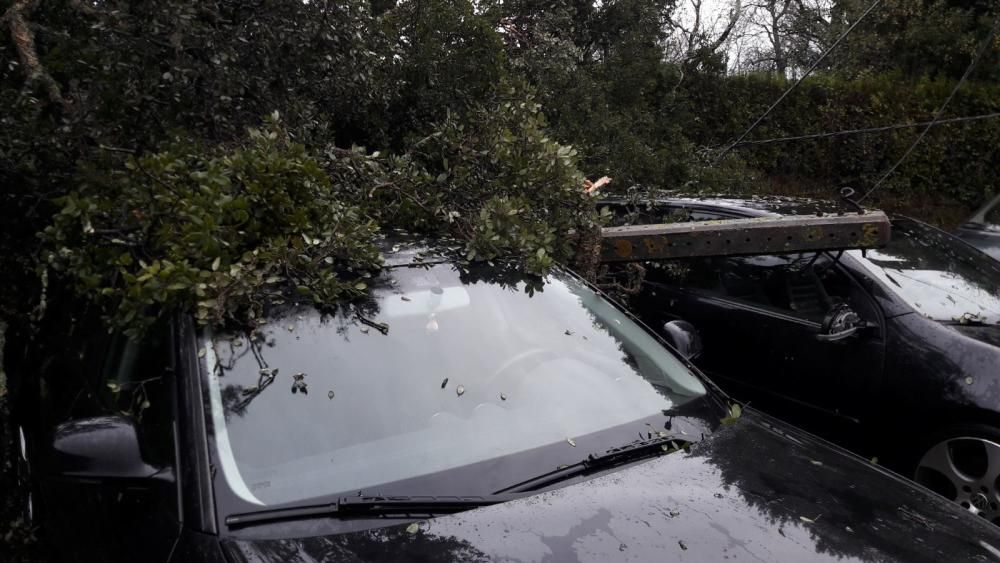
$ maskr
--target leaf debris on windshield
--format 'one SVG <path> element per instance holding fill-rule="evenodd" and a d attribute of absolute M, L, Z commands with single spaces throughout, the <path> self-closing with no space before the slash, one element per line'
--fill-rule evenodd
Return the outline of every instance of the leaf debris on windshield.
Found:
<path fill-rule="evenodd" d="M 735 423 L 737 419 L 741 418 L 742 413 L 742 409 L 740 405 L 736 403 L 734 403 L 729 406 L 729 415 L 721 419 L 720 421 L 723 425 L 727 425 Z"/>
<path fill-rule="evenodd" d="M 306 394 L 308 393 L 308 384 L 304 381 L 305 375 L 304 373 L 297 373 L 293 375 L 293 382 L 291 390 L 293 394 L 299 392 Z"/>
<path fill-rule="evenodd" d="M 384 335 L 387 335 L 389 331 L 389 325 L 385 323 L 380 323 L 376 322 L 357 314 L 356 317 L 359 322 L 368 327 L 374 328 L 378 331 Z M 363 328 L 365 327 L 361 327 L 363 332 L 368 332 Z"/>

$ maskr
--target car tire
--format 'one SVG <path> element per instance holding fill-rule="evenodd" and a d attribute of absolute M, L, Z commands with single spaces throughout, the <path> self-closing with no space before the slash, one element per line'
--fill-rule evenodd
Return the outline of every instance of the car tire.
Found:
<path fill-rule="evenodd" d="M 1000 526 L 1000 429 L 982 424 L 962 424 L 934 433 L 922 441 L 911 460 L 909 476 L 922 485 L 956 503 L 972 513 Z"/>

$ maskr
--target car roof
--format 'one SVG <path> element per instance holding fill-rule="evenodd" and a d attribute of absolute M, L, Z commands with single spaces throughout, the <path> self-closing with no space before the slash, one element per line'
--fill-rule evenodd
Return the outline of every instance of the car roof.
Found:
<path fill-rule="evenodd" d="M 652 192 L 648 197 L 644 195 L 639 198 L 629 198 L 618 196 L 610 196 L 603 201 L 604 203 L 625 204 L 634 202 L 640 204 L 651 201 L 661 204 L 684 208 L 698 208 L 727 209 L 736 214 L 747 216 L 790 215 L 809 215 L 838 213 L 852 210 L 840 201 L 796 197 L 751 195 L 743 197 L 716 195 L 657 194 Z"/>
<path fill-rule="evenodd" d="M 431 237 L 420 235 L 397 229 L 387 234 L 380 235 L 375 242 L 381 252 L 385 267 L 390 268 L 394 267 L 457 261 L 461 259 L 465 247 L 461 242 L 455 239 L 444 237 Z"/>

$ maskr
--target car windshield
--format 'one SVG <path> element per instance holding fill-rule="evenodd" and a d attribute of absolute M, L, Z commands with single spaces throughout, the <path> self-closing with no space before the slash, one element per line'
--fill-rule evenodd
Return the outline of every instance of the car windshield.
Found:
<path fill-rule="evenodd" d="M 984 220 L 983 224 L 986 229 L 993 231 L 1000 232 L 1000 198 L 996 198 L 992 203 L 992 207 L 987 210 L 983 215 Z"/>
<path fill-rule="evenodd" d="M 954 237 L 927 225 L 909 219 L 895 219 L 892 224 L 891 242 L 884 248 L 868 251 L 865 259 L 859 250 L 850 251 L 867 269 L 918 312 L 935 320 L 947 322 L 961 322 L 1000 323 L 1000 266 L 987 256 L 972 249 Z"/>
<path fill-rule="evenodd" d="M 490 278 L 487 265 L 464 271 L 452 264 L 388 268 L 373 285 L 368 302 L 323 315 L 310 307 L 293 308 L 250 334 L 205 334 L 202 339 L 217 460 L 230 490 L 247 503 L 270 505 L 365 488 L 465 466 L 557 443 L 564 448 L 576 438 L 649 417 L 704 395 L 705 387 L 677 358 L 627 316 L 570 274 L 558 272 L 534 283 Z"/>

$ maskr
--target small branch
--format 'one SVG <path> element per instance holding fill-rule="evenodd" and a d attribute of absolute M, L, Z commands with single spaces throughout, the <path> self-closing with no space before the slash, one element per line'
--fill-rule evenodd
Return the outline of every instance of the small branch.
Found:
<path fill-rule="evenodd" d="M 602 233 L 600 226 L 595 225 L 588 228 L 580 229 L 580 235 L 577 243 L 576 252 L 574 259 L 574 269 L 585 279 L 592 282 L 596 280 L 600 261 L 600 257 Z"/>
<path fill-rule="evenodd" d="M 93 3 L 88 0 L 69 0 L 70 6 L 79 11 L 85 14 L 90 15 L 94 15 L 98 14 L 98 11 L 93 4 Z"/>
<path fill-rule="evenodd" d="M 376 185 L 369 191 L 368 196 L 370 198 L 372 198 L 377 190 L 381 188 L 388 187 L 395 187 L 395 184 L 392 182 L 384 182 Z"/>
<path fill-rule="evenodd" d="M 25 83 L 26 92 L 34 82 L 40 82 L 44 88 L 50 102 L 59 106 L 66 114 L 72 110 L 72 103 L 63 97 L 59 84 L 47 71 L 41 63 L 37 51 L 35 36 L 27 19 L 37 6 L 38 0 L 15 0 L 0 19 L 0 23 L 6 23 L 19 58 L 27 73 L 27 79 Z"/>
<path fill-rule="evenodd" d="M 111 152 L 116 152 L 130 154 L 136 154 L 136 150 L 126 148 L 116 147 L 99 144 L 99 149 Z"/>

